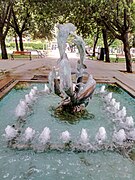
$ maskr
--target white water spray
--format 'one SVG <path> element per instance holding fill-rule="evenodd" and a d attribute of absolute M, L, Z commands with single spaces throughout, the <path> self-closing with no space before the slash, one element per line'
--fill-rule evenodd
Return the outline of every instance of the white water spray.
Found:
<path fill-rule="evenodd" d="M 70 133 L 67 131 L 65 131 L 61 133 L 60 138 L 60 140 L 61 138 L 64 143 L 68 143 L 70 141 L 71 137 Z"/>
<path fill-rule="evenodd" d="M 47 127 L 46 126 L 42 132 L 39 137 L 39 141 L 44 145 L 50 141 L 51 136 L 51 132 L 49 128 Z"/>

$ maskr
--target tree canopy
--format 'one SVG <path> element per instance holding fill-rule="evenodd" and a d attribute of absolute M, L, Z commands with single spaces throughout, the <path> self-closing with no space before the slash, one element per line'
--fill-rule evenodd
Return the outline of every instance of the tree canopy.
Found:
<path fill-rule="evenodd" d="M 41 0 L 35 1 L 37 0 L 0 0 L 0 13 L 1 11 L 0 20 L 0 32 L 1 38 L 8 33 L 9 27 L 13 28 L 14 32 L 18 35 L 21 41 L 23 35 L 27 33 L 31 35 L 31 37 L 36 38 L 45 38 L 49 39 L 53 38 L 53 33 L 54 25 L 58 23 L 63 23 L 70 22 L 74 24 L 77 28 L 77 33 L 78 33 L 85 38 L 90 35 L 98 38 L 99 34 L 103 34 L 104 45 L 106 50 L 106 55 L 109 51 L 108 50 L 109 44 L 111 44 L 114 39 L 118 39 L 123 42 L 126 60 L 127 70 L 132 73 L 130 50 L 130 47 L 135 44 L 129 41 L 135 42 L 135 3 L 131 0 L 84 0 L 86 1 L 76 0 Z M 23 50 L 23 48 L 20 43 L 20 49 Z M 106 57 L 109 63 L 109 55 Z"/>

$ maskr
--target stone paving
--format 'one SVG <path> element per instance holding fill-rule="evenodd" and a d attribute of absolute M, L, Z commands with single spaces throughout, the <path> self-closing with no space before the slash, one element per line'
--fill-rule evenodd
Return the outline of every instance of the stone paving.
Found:
<path fill-rule="evenodd" d="M 48 56 L 44 58 L 39 58 L 31 60 L 0 60 L 0 71 L 4 71 L 7 72 L 4 76 L 0 76 L 0 82 L 5 81 L 6 83 L 6 77 L 12 77 L 13 79 L 20 80 L 29 80 L 36 75 L 42 75 L 46 74 L 47 76 L 49 72 L 50 72 L 52 67 L 57 65 L 57 61 L 59 57 L 58 53 L 53 52 L 53 53 Z M 95 79 L 100 82 L 112 81 L 117 83 L 125 89 L 131 94 L 135 97 L 135 63 L 133 63 L 133 73 L 129 73 L 123 72 L 126 70 L 125 63 L 107 63 L 100 61 L 87 59 L 85 63 L 87 66 L 87 71 L 92 74 Z M 73 71 L 75 71 L 76 67 L 76 63 L 79 57 L 74 53 L 69 53 L 68 56 L 71 63 L 72 72 Z M 1 87 L 1 83 L 0 83 L 0 87 Z"/>

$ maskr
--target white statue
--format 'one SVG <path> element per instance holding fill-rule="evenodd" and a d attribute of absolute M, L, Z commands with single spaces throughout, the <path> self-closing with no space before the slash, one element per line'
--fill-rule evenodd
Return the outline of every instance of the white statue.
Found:
<path fill-rule="evenodd" d="M 57 27 L 59 29 L 57 37 L 57 42 L 59 50 L 60 55 L 60 59 L 62 59 L 64 54 L 65 54 L 67 39 L 71 31 L 73 32 L 77 29 L 76 28 L 72 23 L 68 23 L 64 24 L 58 24 Z"/>

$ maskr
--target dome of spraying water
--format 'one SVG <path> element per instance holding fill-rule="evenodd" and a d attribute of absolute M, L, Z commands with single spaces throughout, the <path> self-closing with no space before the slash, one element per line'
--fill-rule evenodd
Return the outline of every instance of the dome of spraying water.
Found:
<path fill-rule="evenodd" d="M 35 132 L 36 131 L 31 128 L 29 126 L 25 131 L 24 135 L 24 139 L 26 142 L 30 141 L 34 138 Z"/>
<path fill-rule="evenodd" d="M 68 143 L 71 139 L 71 136 L 69 132 L 67 131 L 65 131 L 61 133 L 60 140 L 61 138 L 64 143 Z"/>
<path fill-rule="evenodd" d="M 98 144 L 100 144 L 105 143 L 103 142 L 107 139 L 107 135 L 106 131 L 104 127 L 100 127 L 97 133 L 95 138 Z"/>
<path fill-rule="evenodd" d="M 80 139 L 81 143 L 86 144 L 89 142 L 88 134 L 86 130 L 87 129 L 82 128 L 81 135 L 80 134 Z"/>
<path fill-rule="evenodd" d="M 47 127 L 45 127 L 41 134 L 40 133 L 39 140 L 43 145 L 47 143 L 47 141 L 48 143 L 51 137 L 51 132 L 49 128 Z"/>

